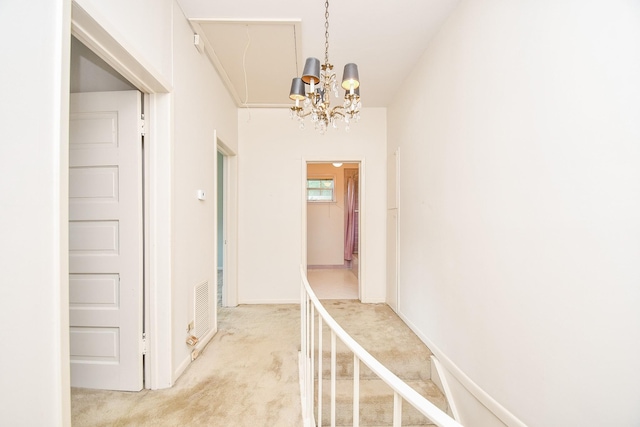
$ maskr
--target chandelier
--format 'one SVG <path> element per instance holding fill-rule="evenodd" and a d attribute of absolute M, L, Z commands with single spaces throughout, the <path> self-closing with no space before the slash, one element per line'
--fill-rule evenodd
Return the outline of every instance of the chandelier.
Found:
<path fill-rule="evenodd" d="M 289 98 L 296 103 L 291 108 L 291 118 L 298 121 L 302 130 L 304 126 L 304 121 L 306 117 L 310 116 L 315 128 L 323 134 L 330 127 L 337 128 L 339 120 L 345 122 L 345 128 L 348 132 L 351 121 L 359 121 L 361 105 L 357 64 L 351 63 L 345 64 L 341 86 L 346 91 L 343 104 L 331 107 L 330 102 L 330 94 L 337 98 L 339 97 L 337 80 L 328 56 L 329 46 L 329 1 L 325 0 L 325 55 L 324 64 L 320 65 L 319 59 L 312 57 L 306 59 L 302 77 L 293 78 Z"/>

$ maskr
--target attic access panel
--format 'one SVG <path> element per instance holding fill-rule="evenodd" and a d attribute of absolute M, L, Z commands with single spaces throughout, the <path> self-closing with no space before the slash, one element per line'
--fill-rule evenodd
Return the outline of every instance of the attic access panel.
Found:
<path fill-rule="evenodd" d="M 202 37 L 206 52 L 239 107 L 289 107 L 291 103 L 288 96 L 292 78 L 298 75 L 298 70 L 301 70 L 300 21 L 240 21 L 195 19 L 191 21 L 197 33 Z"/>

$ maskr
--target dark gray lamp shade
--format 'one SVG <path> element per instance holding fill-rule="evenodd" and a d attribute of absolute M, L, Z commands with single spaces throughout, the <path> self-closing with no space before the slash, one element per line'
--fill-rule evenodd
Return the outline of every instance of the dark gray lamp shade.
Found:
<path fill-rule="evenodd" d="M 346 90 L 350 90 L 351 86 L 356 90 L 359 86 L 359 78 L 357 66 L 355 63 L 349 63 L 345 65 L 343 75 L 342 83 L 342 87 Z"/>
<path fill-rule="evenodd" d="M 303 100 L 305 97 L 305 85 L 301 78 L 295 78 L 292 79 L 290 94 L 290 99 L 295 100 Z"/>
<path fill-rule="evenodd" d="M 306 58 L 306 60 L 303 72 L 302 79 L 305 82 L 303 83 L 310 84 L 312 80 L 315 85 L 320 81 L 320 63 L 319 59 L 312 57 Z"/>

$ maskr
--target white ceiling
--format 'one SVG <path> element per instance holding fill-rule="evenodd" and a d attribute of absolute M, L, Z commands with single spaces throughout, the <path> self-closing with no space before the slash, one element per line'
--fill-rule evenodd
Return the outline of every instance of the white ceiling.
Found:
<path fill-rule="evenodd" d="M 274 107 L 291 105 L 288 95 L 292 78 L 301 74 L 305 58 L 313 56 L 324 62 L 325 30 L 324 26 L 325 4 L 323 0 L 235 0 L 231 1 L 197 0 L 177 0 L 195 30 L 203 38 L 207 52 L 239 106 Z M 351 62 L 358 64 L 363 105 L 367 107 L 386 107 L 391 101 L 395 92 L 425 50 L 430 39 L 460 0 L 401 0 L 373 2 L 366 0 L 332 0 L 329 5 L 329 60 L 340 80 L 344 64 Z"/>

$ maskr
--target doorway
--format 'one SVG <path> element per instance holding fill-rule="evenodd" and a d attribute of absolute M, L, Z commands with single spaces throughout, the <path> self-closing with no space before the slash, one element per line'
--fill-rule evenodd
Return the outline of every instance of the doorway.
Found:
<path fill-rule="evenodd" d="M 224 176 L 224 156 L 218 149 L 217 154 L 217 172 L 216 170 L 217 181 L 217 259 L 216 263 L 217 267 L 217 307 L 223 307 L 223 296 L 226 292 L 224 285 L 224 265 L 225 251 L 224 249 L 226 237 L 225 232 L 224 197 L 225 193 L 224 188 L 225 183 Z"/>
<path fill-rule="evenodd" d="M 237 307 L 237 215 L 237 154 L 220 140 L 216 138 L 217 144 L 216 174 L 217 186 L 216 202 L 217 220 L 217 253 L 216 260 L 218 284 L 217 289 L 217 307 Z"/>
<path fill-rule="evenodd" d="M 307 277 L 312 288 L 319 299 L 360 299 L 361 288 L 360 283 L 359 240 L 360 232 L 359 221 L 360 211 L 359 206 L 360 182 L 359 178 L 360 162 L 337 162 L 308 162 L 306 166 L 306 184 L 307 268 Z"/>

